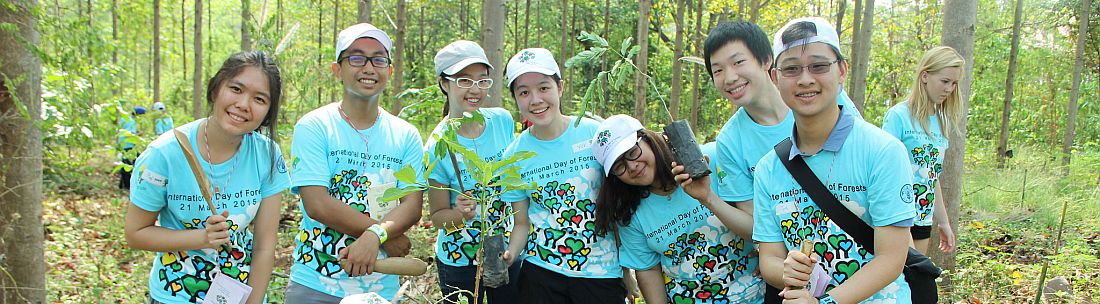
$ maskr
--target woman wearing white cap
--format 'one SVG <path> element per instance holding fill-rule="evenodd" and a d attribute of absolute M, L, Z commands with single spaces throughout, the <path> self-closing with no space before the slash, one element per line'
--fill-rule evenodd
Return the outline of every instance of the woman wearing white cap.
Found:
<path fill-rule="evenodd" d="M 751 237 L 752 219 L 750 214 L 721 200 L 712 189 L 709 175 L 693 181 L 675 162 L 669 144 L 663 135 L 644 129 L 638 120 L 626 115 L 613 115 L 602 123 L 592 145 L 593 153 L 604 169 L 605 178 L 596 207 L 596 233 L 619 235 L 619 256 L 622 266 L 637 270 L 638 284 L 647 303 L 763 303 L 764 285 L 751 275 L 737 275 L 750 266 L 743 240 Z"/>
<path fill-rule="evenodd" d="M 500 187 L 489 187 L 476 182 L 467 170 L 460 154 L 455 153 L 433 160 L 436 164 L 428 174 L 429 182 L 433 187 L 429 190 L 430 216 L 434 227 L 439 229 L 435 245 L 440 287 L 446 303 L 458 303 L 460 295 L 471 303 L 478 266 L 476 255 L 483 235 L 505 234 L 511 230 L 510 209 L 503 201 L 496 199 L 488 206 L 478 206 L 475 200 L 501 191 Z M 450 43 L 437 53 L 434 60 L 440 88 L 446 97 L 444 108 L 445 118 L 432 134 L 425 148 L 433 158 L 438 139 L 448 127 L 447 120 L 460 118 L 467 112 L 480 112 L 484 117 L 484 123 L 466 123 L 456 129 L 458 143 L 474 152 L 486 161 L 499 160 L 504 150 L 514 139 L 514 120 L 507 110 L 500 108 L 481 108 L 482 103 L 494 82 L 489 73 L 492 68 L 482 48 L 476 42 L 461 40 Z M 495 288 L 480 287 L 478 299 L 484 298 L 490 303 L 513 303 L 518 297 L 516 279 L 519 268 L 518 262 L 509 269 L 511 279 L 508 284 Z M 461 195 L 440 188 L 462 189 L 466 192 Z M 487 208 L 485 220 L 481 218 L 482 207 Z"/>
<path fill-rule="evenodd" d="M 501 198 L 515 209 L 515 229 L 510 236 L 509 249 L 504 255 L 506 262 L 513 263 L 518 259 L 524 260 L 519 281 L 519 289 L 525 303 L 621 303 L 627 295 L 613 237 L 595 234 L 595 196 L 602 180 L 601 167 L 589 149 L 599 123 L 589 119 L 563 115 L 560 106 L 563 85 L 557 63 L 548 50 L 540 48 L 522 50 L 510 59 L 506 70 L 511 91 L 523 116 L 533 125 L 518 136 L 505 152 L 504 157 L 523 151 L 533 152 L 537 155 L 514 164 L 526 183 L 534 183 L 535 189 L 505 192 Z"/>

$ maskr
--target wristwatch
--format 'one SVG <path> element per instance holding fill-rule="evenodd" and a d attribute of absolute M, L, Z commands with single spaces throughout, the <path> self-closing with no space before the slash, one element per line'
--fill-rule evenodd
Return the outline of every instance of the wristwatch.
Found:
<path fill-rule="evenodd" d="M 382 227 L 378 224 L 373 224 L 372 226 L 368 227 L 368 231 L 372 232 L 377 235 L 379 239 L 379 243 L 381 244 L 386 242 L 388 238 L 388 232 Z"/>
<path fill-rule="evenodd" d="M 826 294 L 817 298 L 819 304 L 837 304 L 839 303 L 835 301 L 831 295 Z"/>

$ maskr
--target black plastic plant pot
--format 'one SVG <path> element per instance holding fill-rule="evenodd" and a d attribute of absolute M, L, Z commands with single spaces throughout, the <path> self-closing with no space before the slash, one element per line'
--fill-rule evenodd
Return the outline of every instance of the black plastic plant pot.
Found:
<path fill-rule="evenodd" d="M 668 137 L 671 148 L 677 163 L 682 164 L 685 168 L 685 172 L 693 179 L 706 176 L 711 173 L 696 141 L 694 134 L 686 120 L 679 120 L 666 125 L 664 129 L 665 135 Z"/>
<path fill-rule="evenodd" d="M 506 249 L 504 242 L 504 236 L 500 234 L 487 236 L 484 242 L 484 252 L 482 264 L 482 284 L 487 287 L 492 288 L 503 286 L 509 283 L 509 278 L 508 267 L 501 256 Z"/>

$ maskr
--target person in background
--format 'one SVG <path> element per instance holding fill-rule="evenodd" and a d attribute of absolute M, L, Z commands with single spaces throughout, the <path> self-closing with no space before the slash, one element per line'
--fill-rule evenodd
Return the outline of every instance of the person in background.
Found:
<path fill-rule="evenodd" d="M 391 56 L 394 52 L 389 35 L 370 24 L 360 23 L 344 29 L 338 35 L 331 69 L 342 88 L 342 99 L 309 112 L 295 124 L 291 152 L 292 192 L 300 195 L 300 208 L 303 215 L 297 236 L 289 282 L 285 292 L 287 303 L 339 303 L 344 296 L 373 292 L 386 299 L 393 299 L 398 289 L 398 276 L 373 272 L 375 261 L 381 258 L 407 255 L 411 245 L 404 232 L 420 221 L 424 192 L 416 191 L 404 196 L 397 201 L 385 202 L 380 199 L 387 189 L 423 185 L 423 148 L 420 134 L 414 126 L 380 108 L 379 99 L 393 72 Z M 394 174 L 408 165 L 415 171 L 415 183 L 398 180 Z"/>
<path fill-rule="evenodd" d="M 764 284 L 749 271 L 757 266 L 748 264 L 751 247 L 744 247 L 744 239 L 751 237 L 751 214 L 721 200 L 713 190 L 710 176 L 690 180 L 681 166 L 676 164 L 669 144 L 664 135 L 645 129 L 638 120 L 626 115 L 613 115 L 602 123 L 594 139 L 593 150 L 606 175 L 596 206 L 596 229 L 598 234 L 610 233 L 619 237 L 619 257 L 623 266 L 636 270 L 638 283 L 646 303 L 763 303 Z"/>
<path fill-rule="evenodd" d="M 120 110 L 118 123 L 120 127 L 117 135 L 119 148 L 121 149 L 120 158 L 122 163 L 133 166 L 134 162 L 134 158 L 130 157 L 129 155 L 135 146 L 134 142 L 138 140 L 138 130 L 135 118 L 146 113 L 146 108 L 139 106 L 135 106 L 129 114 L 125 113 Z M 122 168 L 119 172 L 119 189 L 123 189 L 130 190 L 130 185 L 131 175 L 133 168 L 129 170 Z"/>
<path fill-rule="evenodd" d="M 155 102 L 152 107 L 156 116 L 154 119 L 154 131 L 158 136 L 174 128 L 174 123 L 172 118 L 166 111 L 166 107 L 164 103 L 160 102 Z"/>
<path fill-rule="evenodd" d="M 915 194 L 916 210 L 915 222 L 911 230 L 916 249 L 927 254 L 931 233 L 931 227 L 934 221 L 940 232 L 939 250 L 952 253 L 955 249 L 955 235 L 950 225 L 938 179 L 942 171 L 943 160 L 948 146 L 948 134 L 960 134 L 963 113 L 957 84 L 965 64 L 961 56 L 953 48 L 942 46 L 928 50 L 919 62 L 909 94 L 904 101 L 890 108 L 884 116 L 882 128 L 902 142 L 908 152 L 914 175 L 913 189 Z"/>
<path fill-rule="evenodd" d="M 176 137 L 170 131 L 154 140 L 137 160 L 132 181 L 134 186 L 125 220 L 125 237 L 130 248 L 157 252 L 147 279 L 151 303 L 202 303 L 216 274 L 248 284 L 253 289 L 247 303 L 254 304 L 263 303 L 275 261 L 276 234 L 278 229 L 283 191 L 290 185 L 287 169 L 277 142 L 277 117 L 281 101 L 281 76 L 273 58 L 261 52 L 242 52 L 231 55 L 208 83 L 206 97 L 210 109 L 208 117 L 181 126 L 178 130 L 186 135 L 190 147 L 207 177 L 212 195 L 211 202 L 219 214 L 212 215 Z"/>
<path fill-rule="evenodd" d="M 444 119 L 432 134 L 425 149 L 435 163 L 431 172 L 427 172 L 429 183 L 433 186 L 429 193 L 430 217 L 438 232 L 435 243 L 436 261 L 440 288 L 446 303 L 459 303 L 460 297 L 472 304 L 478 265 L 476 254 L 483 236 L 498 234 L 506 235 L 511 229 L 511 208 L 497 197 L 489 205 L 479 206 L 476 201 L 499 193 L 501 188 L 479 183 L 472 177 L 458 152 L 437 158 L 433 153 L 437 144 L 436 136 L 441 136 L 449 127 L 448 120 L 462 118 L 464 113 L 479 112 L 484 116 L 484 123 L 465 123 L 455 130 L 458 143 L 488 162 L 501 160 L 502 151 L 513 141 L 515 122 L 506 109 L 482 107 L 489 90 L 495 84 L 489 73 L 493 67 L 489 63 L 484 51 L 477 43 L 460 39 L 442 48 L 434 57 L 438 85 L 445 96 Z M 515 263 L 509 268 L 510 279 L 508 284 L 495 288 L 480 286 L 478 299 L 484 299 L 489 303 L 515 303 L 519 298 L 517 286 L 519 263 Z M 444 188 L 466 190 L 461 194 L 449 191 Z M 482 219 L 482 208 L 487 208 Z"/>

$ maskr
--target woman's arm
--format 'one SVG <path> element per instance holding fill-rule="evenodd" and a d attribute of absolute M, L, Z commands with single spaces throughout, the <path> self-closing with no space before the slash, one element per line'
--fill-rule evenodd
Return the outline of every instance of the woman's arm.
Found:
<path fill-rule="evenodd" d="M 125 235 L 128 245 L 132 248 L 142 250 L 158 252 L 170 252 L 196 250 L 206 248 L 216 248 L 221 245 L 227 243 L 229 234 L 224 215 L 213 215 L 207 218 L 205 229 L 192 229 L 180 230 L 170 229 L 155 225 L 156 220 L 159 213 L 147 211 L 131 203 L 128 208 L 125 220 Z"/>
<path fill-rule="evenodd" d="M 946 203 L 939 186 L 935 187 L 934 220 L 938 228 L 940 235 L 939 247 L 942 252 L 954 252 L 956 249 L 956 236 L 951 225 L 946 208 Z"/>
<path fill-rule="evenodd" d="M 275 248 L 277 244 L 277 233 L 281 206 L 282 192 L 263 199 L 255 218 L 252 223 L 254 235 L 248 284 L 253 289 L 247 303 L 256 304 L 263 303 L 273 270 L 275 258 Z"/>
<path fill-rule="evenodd" d="M 444 188 L 448 186 L 431 179 L 429 182 L 432 187 L 429 191 L 429 196 L 430 218 L 434 227 L 447 230 L 463 226 L 467 218 L 464 212 L 457 210 L 450 205 L 450 191 L 435 188 Z"/>
<path fill-rule="evenodd" d="M 508 250 L 504 253 L 502 257 L 507 264 L 510 265 L 515 262 L 515 259 L 525 253 L 530 229 L 530 221 L 528 216 L 529 200 L 526 199 L 512 203 L 513 216 L 514 220 L 514 227 L 509 237 L 509 243 Z"/>
<path fill-rule="evenodd" d="M 635 271 L 639 287 L 646 303 L 649 304 L 664 304 L 668 303 L 666 292 L 664 285 L 664 278 L 660 265 L 657 265 L 649 269 Z"/>

